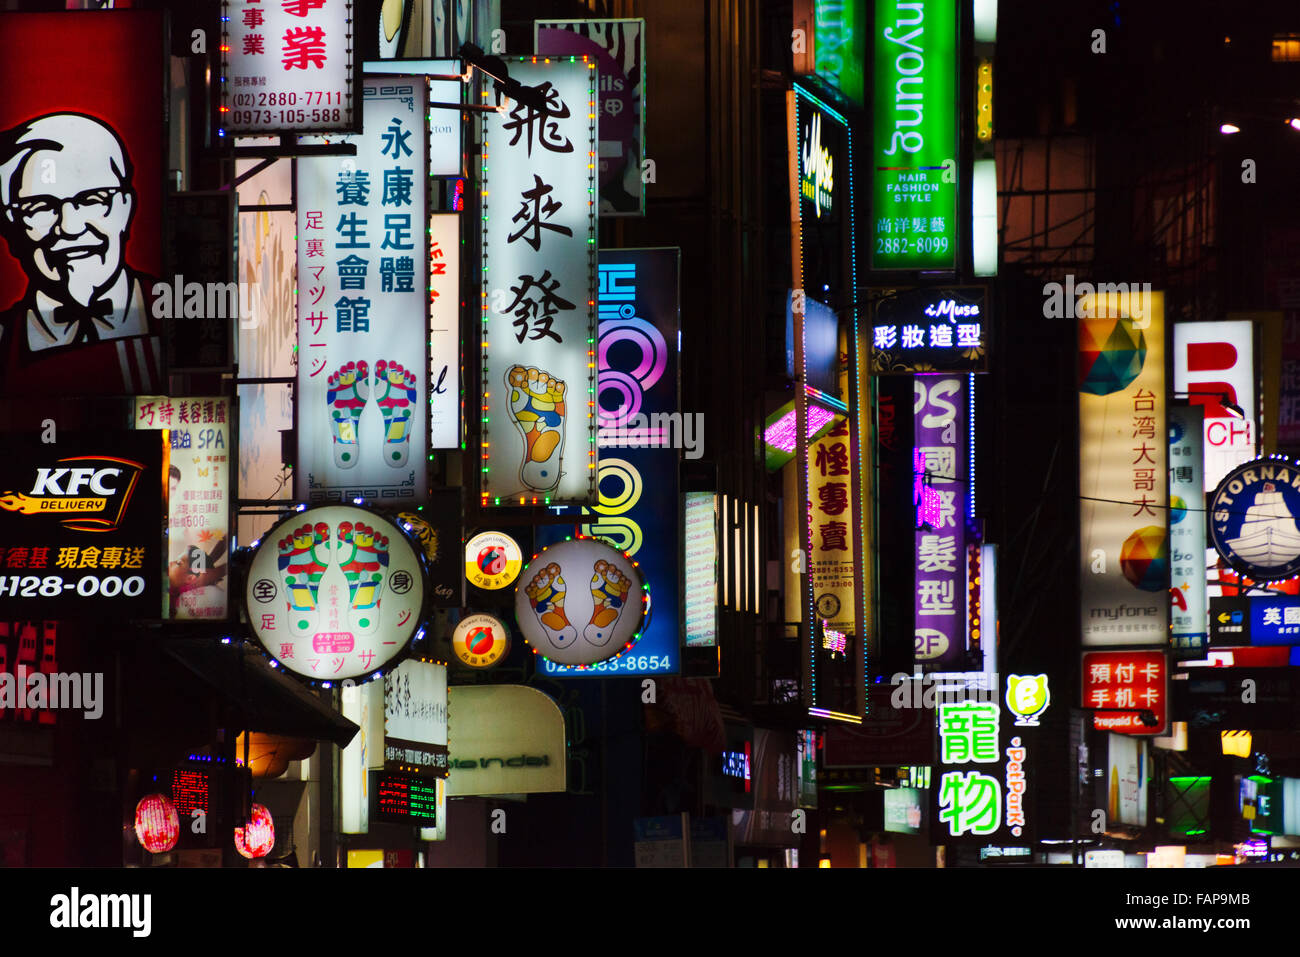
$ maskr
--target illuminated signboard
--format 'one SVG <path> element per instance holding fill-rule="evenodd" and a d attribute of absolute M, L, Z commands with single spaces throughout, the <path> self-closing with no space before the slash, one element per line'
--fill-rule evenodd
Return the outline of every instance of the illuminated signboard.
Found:
<path fill-rule="evenodd" d="M 222 0 L 221 11 L 222 26 L 219 125 L 222 135 L 245 133 L 354 131 L 357 127 L 354 98 L 356 87 L 353 0 L 281 0 L 275 3 L 258 0 Z"/>
<path fill-rule="evenodd" d="M 384 752 L 385 769 L 426 777 L 445 777 L 448 771 L 447 665 L 421 660 L 408 659 L 384 675 L 384 707 L 385 711 Z"/>
<path fill-rule="evenodd" d="M 229 461 L 232 451 L 228 398 L 171 398 L 163 396 L 142 396 L 135 399 L 135 429 L 169 429 L 170 461 L 168 472 L 168 576 L 169 598 L 166 617 L 179 620 L 226 618 L 227 596 L 229 509 Z"/>
<path fill-rule="evenodd" d="M 509 536 L 496 532 L 483 532 L 473 536 L 465 545 L 465 564 L 467 581 L 479 588 L 493 590 L 504 588 L 515 581 L 522 566 L 522 554 L 518 544 Z"/>
<path fill-rule="evenodd" d="M 425 590 L 423 570 L 414 544 L 399 527 L 377 513 L 354 506 L 326 506 L 293 513 L 264 535 L 249 568 L 245 596 L 249 625 L 266 652 L 287 671 L 313 681 L 325 682 L 365 676 L 378 670 L 402 652 L 421 624 Z"/>
<path fill-rule="evenodd" d="M 718 575 L 717 497 L 715 492 L 687 492 L 685 496 L 685 621 L 687 646 L 713 647 L 717 641 Z"/>
<path fill-rule="evenodd" d="M 853 303 L 854 299 L 844 291 L 851 286 L 854 205 L 853 178 L 854 159 L 852 131 L 844 116 L 796 83 L 788 102 L 792 107 L 796 154 L 790 158 L 796 166 L 796 188 L 800 235 L 800 289 L 807 297 L 831 303 Z M 834 367 L 826 369 L 817 357 L 825 351 L 821 343 L 829 339 L 832 360 L 839 358 L 834 352 L 837 341 L 834 328 L 838 320 L 835 311 L 828 316 L 832 327 L 829 337 L 817 332 L 810 346 L 810 382 L 822 376 L 834 377 Z M 840 315 L 851 324 L 853 305 L 840 309 Z"/>
<path fill-rule="evenodd" d="M 938 783 L 936 788 L 937 826 L 931 830 L 945 842 L 952 839 L 974 839 L 983 844 L 1030 836 L 1031 788 L 1034 784 L 1029 762 L 1032 729 L 1002 721 L 998 702 L 965 701 L 938 703 L 938 729 L 940 744 Z"/>
<path fill-rule="evenodd" d="M 1014 716 L 1014 725 L 1026 727 L 1039 725 L 1039 719 L 1050 703 L 1050 692 L 1048 684 L 1048 676 L 1044 674 L 1022 676 L 1012 674 L 1007 676 L 1007 686 L 1005 700 L 1008 709 Z"/>
<path fill-rule="evenodd" d="M 162 438 L 157 432 L 124 431 L 89 434 L 59 433 L 57 444 L 43 444 L 38 434 L 6 435 L 0 465 L 0 613 L 11 618 L 51 618 L 93 617 L 110 620 L 161 618 L 164 602 L 162 591 L 163 465 L 165 459 Z"/>
<path fill-rule="evenodd" d="M 1175 323 L 1173 327 L 1173 389 L 1179 393 L 1186 393 L 1186 402 L 1204 409 L 1204 492 L 1212 492 L 1228 472 L 1237 465 L 1255 458 L 1257 447 L 1255 424 L 1256 383 L 1254 353 L 1254 322 L 1247 320 Z M 1228 409 L 1226 404 L 1236 405 L 1241 413 Z"/>
<path fill-rule="evenodd" d="M 584 56 L 598 64 L 600 87 L 597 101 L 599 120 L 599 187 L 601 215 L 642 215 L 645 208 L 643 105 L 646 70 L 645 53 L 645 21 L 641 19 L 599 19 L 585 20 L 535 21 L 535 52 L 540 56 Z"/>
<path fill-rule="evenodd" d="M 842 655 L 845 651 L 848 635 L 858 635 L 858 573 L 854 558 L 855 505 L 853 501 L 849 419 L 837 416 L 836 423 L 825 435 L 808 446 L 808 490 L 814 611 L 821 623 L 824 639 L 833 631 L 845 642 L 840 647 L 829 649 Z"/>
<path fill-rule="evenodd" d="M 956 287 L 905 291 L 876 303 L 873 323 L 871 367 L 873 374 L 904 374 L 919 371 L 983 372 L 987 367 L 987 334 L 990 324 L 987 308 L 987 290 L 983 287 Z"/>
<path fill-rule="evenodd" d="M 428 175 L 438 177 L 463 177 L 462 126 L 462 113 L 454 109 L 431 107 L 429 131 L 429 158 Z M 390 74 L 413 76 L 446 76 L 461 73 L 461 62 L 454 59 L 397 59 L 393 60 L 366 61 L 362 66 L 366 76 Z M 465 85 L 460 78 L 450 80 L 429 80 L 429 103 L 460 103 Z"/>
<path fill-rule="evenodd" d="M 162 349 L 152 293 L 163 273 L 163 183 L 167 153 L 161 92 L 167 89 L 162 12 L 117 10 L 77 13 L 0 14 L 0 114 L 0 222 L 6 242 L 0 244 L 0 377 L 6 395 L 25 397 L 149 393 L 164 390 Z"/>
<path fill-rule="evenodd" d="M 917 662 L 941 666 L 958 662 L 965 653 L 967 621 L 967 549 L 966 524 L 969 483 L 967 433 L 967 376 L 914 376 L 915 459 L 922 467 L 922 491 L 934 493 L 917 502 L 920 522 L 915 533 L 915 632 L 914 655 Z"/>
<path fill-rule="evenodd" d="M 874 118 L 871 259 L 873 269 L 939 270 L 955 268 L 958 233 L 957 49 L 956 44 L 957 8 L 955 0 L 881 0 L 876 5 L 874 41 Z"/>
<path fill-rule="evenodd" d="M 403 505 L 425 500 L 429 427 L 428 328 L 409 317 L 428 314 L 429 282 L 427 254 L 426 83 L 422 77 L 383 77 L 364 80 L 364 132 L 345 141 L 357 145 L 356 157 L 308 157 L 296 159 L 298 194 L 298 341 L 297 388 L 298 458 L 294 472 L 297 497 L 310 503 L 382 498 Z M 442 361 L 455 364 L 455 348 Z"/>
<path fill-rule="evenodd" d="M 1164 650 L 1127 650 L 1123 651 L 1089 651 L 1082 654 L 1082 694 L 1084 709 L 1110 709 L 1092 716 L 1095 729 L 1137 735 L 1166 735 L 1168 720 L 1167 665 Z M 1140 717 L 1142 711 L 1150 711 L 1155 720 L 1153 725 L 1144 724 Z M 1123 713 L 1116 713 L 1114 709 L 1133 709 Z"/>
<path fill-rule="evenodd" d="M 1104 779 L 1107 790 L 1107 821 L 1139 827 L 1147 825 L 1148 785 L 1150 770 L 1148 746 L 1146 740 L 1136 740 L 1121 734 L 1109 734 L 1107 738 L 1107 772 Z"/>
<path fill-rule="evenodd" d="M 1202 506 L 1204 491 L 1202 472 L 1204 463 L 1203 413 L 1199 407 L 1173 404 L 1168 409 L 1169 433 L 1169 500 L 1171 593 L 1171 646 L 1176 656 L 1195 659 L 1203 657 L 1207 642 L 1206 514 Z"/>
<path fill-rule="evenodd" d="M 860 22 L 865 6 L 852 0 L 815 0 L 813 48 L 816 74 L 834 86 L 857 105 L 864 103 L 865 23 Z"/>
<path fill-rule="evenodd" d="M 447 793 L 451 796 L 564 792 L 566 788 L 567 752 L 564 715 L 551 697 L 536 689 L 519 685 L 490 685 L 450 686 L 448 710 L 454 727 L 450 742 L 451 754 Z"/>
<path fill-rule="evenodd" d="M 1164 327 L 1163 294 L 1135 291 L 1083 296 L 1079 313 L 1080 547 L 1081 633 L 1084 646 L 1165 645 L 1169 642 L 1168 483 L 1168 435 L 1165 418 Z"/>
<path fill-rule="evenodd" d="M 594 538 L 578 538 L 547 546 L 526 566 L 516 587 L 515 616 L 522 635 L 535 653 L 564 665 L 586 667 L 625 655 L 639 642 L 651 595 L 638 566 L 626 553 Z"/>
<path fill-rule="evenodd" d="M 437 826 L 438 780 L 411 775 L 384 771 L 371 773 L 371 789 L 374 796 L 373 817 L 379 821 L 428 827 Z"/>
<path fill-rule="evenodd" d="M 583 671 L 545 659 L 538 670 L 556 676 L 598 676 L 604 674 L 661 674 L 678 672 L 680 647 L 678 525 L 677 446 L 685 445 L 687 458 L 702 455 L 703 432 L 696 428 L 697 417 L 678 412 L 678 293 L 679 249 L 601 250 L 599 266 L 598 392 L 599 504 L 595 509 L 582 507 L 578 534 L 601 539 L 626 552 L 635 562 L 664 614 L 652 616 L 634 654 Z M 538 528 L 536 542 L 543 546 L 573 533 L 572 526 L 551 525 Z"/>
<path fill-rule="evenodd" d="M 482 264 L 481 492 L 485 505 L 595 504 L 597 488 L 596 404 L 591 401 L 596 384 L 597 175 L 596 62 L 580 60 L 528 60 L 509 62 L 510 78 L 539 89 L 546 101 L 530 106 L 512 99 L 508 112 L 483 114 L 481 260 Z"/>
<path fill-rule="evenodd" d="M 1257 582 L 1279 581 L 1300 574 L 1300 527 L 1295 523 L 1300 514 L 1300 466 L 1285 457 L 1272 456 L 1235 466 L 1222 478 L 1210 501 L 1210 536 L 1215 549 L 1233 568 Z"/>
<path fill-rule="evenodd" d="M 509 628 L 497 618 L 484 614 L 472 614 L 460 620 L 452 634 L 452 647 L 457 660 L 470 668 L 481 669 L 492 667 L 508 653 L 510 646 Z"/>

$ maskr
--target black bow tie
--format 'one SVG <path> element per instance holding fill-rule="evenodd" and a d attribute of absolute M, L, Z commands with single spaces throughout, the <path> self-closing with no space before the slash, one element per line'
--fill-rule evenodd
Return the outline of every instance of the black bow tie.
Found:
<path fill-rule="evenodd" d="M 99 333 L 95 326 L 95 319 L 110 316 L 114 310 L 110 300 L 101 298 L 93 301 L 87 307 L 79 304 L 60 305 L 53 310 L 53 317 L 56 322 L 66 325 L 76 324 L 75 343 L 95 342 L 99 340 Z"/>

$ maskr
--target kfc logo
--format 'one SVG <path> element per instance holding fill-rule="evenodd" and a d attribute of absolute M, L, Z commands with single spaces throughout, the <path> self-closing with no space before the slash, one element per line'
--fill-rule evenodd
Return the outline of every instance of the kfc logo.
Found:
<path fill-rule="evenodd" d="M 23 297 L 0 316 L 3 333 L 3 387 L 6 392 L 41 393 L 80 391 L 107 393 L 144 393 L 161 387 L 158 344 L 149 327 L 148 281 L 125 262 L 125 249 L 137 204 L 132 164 L 120 136 L 104 122 L 82 113 L 47 113 L 0 134 L 0 227 L 10 250 L 25 272 L 29 283 Z"/>

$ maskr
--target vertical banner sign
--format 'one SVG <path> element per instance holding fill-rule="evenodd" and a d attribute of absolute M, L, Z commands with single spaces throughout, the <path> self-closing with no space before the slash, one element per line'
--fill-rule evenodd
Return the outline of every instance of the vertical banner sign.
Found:
<path fill-rule="evenodd" d="M 596 420 L 596 172 L 597 138 L 595 62 L 571 58 L 533 63 L 522 59 L 510 64 L 510 78 L 538 91 L 528 103 L 512 100 L 507 113 L 489 112 L 483 117 L 482 219 L 482 495 L 484 504 L 591 504 L 596 499 L 597 473 Z"/>
<path fill-rule="evenodd" d="M 966 458 L 966 376 L 938 376 L 918 375 L 914 377 L 914 445 L 915 558 L 915 660 L 921 664 L 943 666 L 959 662 L 965 652 L 967 616 L 965 504 L 969 482 Z"/>
<path fill-rule="evenodd" d="M 852 494 L 850 423 L 848 418 L 837 415 L 834 424 L 827 434 L 809 445 L 808 473 L 809 515 L 812 542 L 811 557 L 814 609 L 822 624 L 824 646 L 835 653 L 844 654 L 844 636 L 858 634 L 856 606 L 857 589 L 853 547 L 855 524 L 855 511 Z"/>
<path fill-rule="evenodd" d="M 864 101 L 864 35 L 864 5 L 851 0 L 815 0 L 815 17 L 814 52 L 816 73 L 860 107 Z"/>
<path fill-rule="evenodd" d="M 1122 645 L 1164 645 L 1168 642 L 1169 578 L 1167 533 L 1168 457 L 1165 405 L 1163 294 L 1134 292 L 1081 298 L 1079 329 L 1081 621 L 1082 643 L 1087 646 Z"/>
<path fill-rule="evenodd" d="M 427 661 L 408 659 L 384 676 L 385 739 L 384 744 L 384 766 L 386 770 L 423 776 L 446 777 L 449 772 L 448 757 L 447 666 Z"/>
<path fill-rule="evenodd" d="M 640 19 L 601 19 L 590 20 L 535 21 L 535 52 L 540 56 L 584 56 L 598 65 L 599 82 L 598 107 L 600 140 L 598 152 L 600 215 L 643 215 L 645 210 L 645 186 L 642 171 L 645 161 L 643 114 L 645 73 L 645 21 Z"/>
<path fill-rule="evenodd" d="M 436 177 L 460 177 L 464 175 L 464 155 L 462 149 L 462 115 L 458 110 L 431 106 L 429 130 L 429 175 Z M 365 75 L 386 74 L 437 76 L 452 76 L 462 71 L 461 61 L 454 59 L 367 60 L 363 65 Z M 429 96 L 431 104 L 459 103 L 463 101 L 465 84 L 460 77 L 450 80 L 429 80 Z"/>
<path fill-rule="evenodd" d="M 430 306 L 429 347 L 430 353 L 429 380 L 429 429 L 431 449 L 458 449 L 460 445 L 460 399 L 459 270 L 460 266 L 459 215 L 455 213 L 437 213 L 430 216 L 429 286 Z"/>
<path fill-rule="evenodd" d="M 167 559 L 169 597 L 166 617 L 178 620 L 225 618 L 227 614 L 228 560 L 230 439 L 229 400 L 223 397 L 174 399 L 163 396 L 146 396 L 135 398 L 135 429 L 170 429 L 170 464 L 167 477 L 168 547 Z"/>
<path fill-rule="evenodd" d="M 1173 359 L 1174 391 L 1187 394 L 1188 403 L 1204 408 L 1204 492 L 1214 492 L 1223 477 L 1236 466 L 1255 458 L 1257 444 L 1255 432 L 1256 382 L 1254 356 L 1254 324 L 1250 320 L 1175 323 L 1173 330 L 1174 355 Z M 1244 418 L 1226 408 L 1225 403 L 1237 405 Z"/>
<path fill-rule="evenodd" d="M 985 843 L 1000 841 L 1028 843 L 1032 839 L 1029 809 L 1033 782 L 1030 770 L 1030 746 L 1035 725 L 1009 720 L 1014 716 L 1002 713 L 999 701 L 964 700 L 938 703 L 938 730 L 940 742 L 939 777 L 936 793 L 938 828 L 932 831 L 938 844 L 959 838 L 972 839 Z"/>
<path fill-rule="evenodd" d="M 686 646 L 712 647 L 717 645 L 718 540 L 717 529 L 717 494 L 709 491 L 685 493 L 684 573 L 685 583 L 685 612 Z"/>
<path fill-rule="evenodd" d="M 1170 443 L 1169 482 L 1169 501 L 1171 584 L 1171 630 L 1173 654 L 1179 658 L 1203 659 L 1208 642 L 1207 618 L 1206 523 L 1203 471 L 1203 412 L 1199 406 L 1172 405 L 1168 411 Z"/>
<path fill-rule="evenodd" d="M 410 318 L 426 314 L 429 279 L 422 232 L 426 227 L 426 81 L 421 77 L 384 77 L 364 80 L 364 133 L 347 139 L 357 144 L 357 156 L 298 159 L 298 459 L 295 474 L 297 498 L 315 503 L 376 499 L 403 505 L 424 500 L 427 483 L 427 329 Z"/>
<path fill-rule="evenodd" d="M 355 73 L 353 0 L 222 0 L 220 133 L 323 132 L 356 131 Z"/>
<path fill-rule="evenodd" d="M 160 12 L 117 10 L 68 14 L 0 14 L 0 121 L 0 313 L 0 393 L 26 398 L 97 394 L 138 395 L 163 389 L 159 322 L 151 309 L 162 267 L 165 137 L 164 33 Z"/>
<path fill-rule="evenodd" d="M 955 0 L 879 0 L 876 5 L 874 40 L 874 136 L 872 162 L 874 168 L 872 254 L 872 269 L 953 269 L 958 233 L 957 47 L 956 42 L 957 12 Z"/>
<path fill-rule="evenodd" d="M 589 676 L 605 674 L 664 674 L 678 672 L 680 644 L 678 546 L 677 439 L 704 440 L 689 413 L 678 413 L 678 249 L 601 250 L 599 265 L 598 334 L 599 505 L 581 510 L 584 517 L 578 533 L 600 539 L 632 556 L 650 590 L 654 609 L 632 654 L 583 669 L 558 664 L 546 656 L 538 663 L 541 673 L 560 676 Z M 537 533 L 537 546 L 551 545 L 573 532 L 568 526 L 541 526 Z"/>

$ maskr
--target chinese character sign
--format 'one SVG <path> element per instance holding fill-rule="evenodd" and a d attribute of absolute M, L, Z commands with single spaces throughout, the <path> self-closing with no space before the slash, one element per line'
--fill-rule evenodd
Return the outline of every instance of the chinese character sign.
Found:
<path fill-rule="evenodd" d="M 307 132 L 352 131 L 356 129 L 354 113 L 355 72 L 353 0 L 223 0 L 220 126 L 228 133 Z"/>
<path fill-rule="evenodd" d="M 460 317 L 459 272 L 460 266 L 459 215 L 454 213 L 437 213 L 430 216 L 429 253 L 429 309 L 430 317 L 429 340 L 430 359 L 429 374 L 429 415 L 430 449 L 455 449 L 460 447 Z"/>
<path fill-rule="evenodd" d="M 425 592 L 424 573 L 411 539 L 396 525 L 376 513 L 351 506 L 327 506 L 294 513 L 262 537 L 249 570 L 245 594 L 249 625 L 267 652 L 287 670 L 310 680 L 329 681 L 360 677 L 375 672 L 403 650 L 420 624 Z"/>
<path fill-rule="evenodd" d="M 988 319 L 986 290 L 982 287 L 928 288 L 899 293 L 876 303 L 872 331 L 871 355 L 873 374 L 905 374 L 923 370 L 975 372 L 986 371 Z"/>
<path fill-rule="evenodd" d="M 367 78 L 364 84 L 364 133 L 348 139 L 357 144 L 357 156 L 298 159 L 298 429 L 297 498 L 313 502 L 383 499 L 405 504 L 423 500 L 427 483 L 428 391 L 428 326 L 411 318 L 429 313 L 429 255 L 438 268 L 449 260 L 449 235 L 438 233 L 436 250 L 431 250 L 426 209 L 426 83 L 422 77 Z M 445 300 L 456 296 L 441 273 L 437 283 L 440 322 L 445 322 Z M 452 344 L 445 333 L 436 339 L 442 365 L 454 365 Z M 447 396 L 437 395 L 441 425 L 448 424 Z"/>
<path fill-rule="evenodd" d="M 958 182 L 956 47 L 957 7 L 955 0 L 924 0 L 918 3 L 877 2 L 874 29 L 874 138 L 871 164 L 874 170 L 871 245 L 873 269 L 951 269 L 955 261 L 958 236 Z"/>
<path fill-rule="evenodd" d="M 1083 708 L 1088 709 L 1107 709 L 1093 716 L 1094 728 L 1128 734 L 1157 735 L 1166 733 L 1168 712 L 1166 683 L 1167 667 L 1164 650 L 1132 651 L 1089 651 L 1082 654 L 1082 682 Z M 1144 724 L 1141 718 L 1142 711 L 1150 711 L 1156 724 Z"/>
<path fill-rule="evenodd" d="M 485 504 L 594 504 L 597 480 L 596 403 L 596 75 L 594 62 L 567 60 L 510 63 L 511 77 L 538 91 L 528 103 L 512 100 L 508 111 L 488 113 L 483 120 L 482 321 L 482 493 Z"/>
<path fill-rule="evenodd" d="M 837 415 L 830 430 L 808 446 L 808 508 L 814 612 L 826 628 L 846 634 L 858 634 L 856 598 L 859 592 L 854 550 L 856 527 L 856 511 L 853 500 L 852 442 L 850 419 Z"/>
<path fill-rule="evenodd" d="M 1083 645 L 1165 645 L 1168 641 L 1168 450 L 1165 409 L 1163 294 L 1134 292 L 1085 297 L 1080 301 L 1079 350 L 1081 566 L 1081 629 Z"/>
<path fill-rule="evenodd" d="M 601 215 L 642 215 L 645 207 L 645 187 L 642 170 L 645 157 L 642 107 L 645 76 L 645 21 L 640 19 L 602 19 L 592 20 L 535 21 L 537 55 L 584 56 L 598 64 L 599 92 L 597 103 L 599 118 L 599 190 Z"/>
<path fill-rule="evenodd" d="M 914 483 L 917 525 L 915 535 L 915 657 L 918 662 L 941 665 L 958 661 L 965 652 L 967 618 L 966 555 L 966 525 L 969 479 L 967 468 L 966 376 L 920 376 L 914 376 Z"/>
<path fill-rule="evenodd" d="M 408 659 L 384 676 L 385 739 L 384 744 L 384 760 L 386 769 L 426 776 L 444 777 L 448 774 L 447 666 L 430 662 Z"/>
<path fill-rule="evenodd" d="M 1207 644 L 1206 516 L 1204 511 L 1203 458 L 1203 412 L 1199 406 L 1172 405 L 1168 410 L 1169 430 L 1169 500 L 1171 593 L 1171 641 L 1175 656 L 1186 658 L 1202 658 Z"/>
<path fill-rule="evenodd" d="M 1019 717 L 1014 723 L 1005 719 L 996 700 L 941 701 L 938 706 L 939 764 L 936 797 L 939 843 L 945 838 L 970 838 L 987 843 L 993 839 L 1029 839 L 1030 735 L 1036 732 Z"/>
<path fill-rule="evenodd" d="M 179 620 L 223 618 L 227 616 L 229 501 L 229 478 L 231 441 L 229 400 L 223 397 L 203 398 L 172 398 L 164 396 L 145 396 L 135 399 L 135 429 L 169 429 L 170 461 L 168 472 L 168 617 Z"/>

